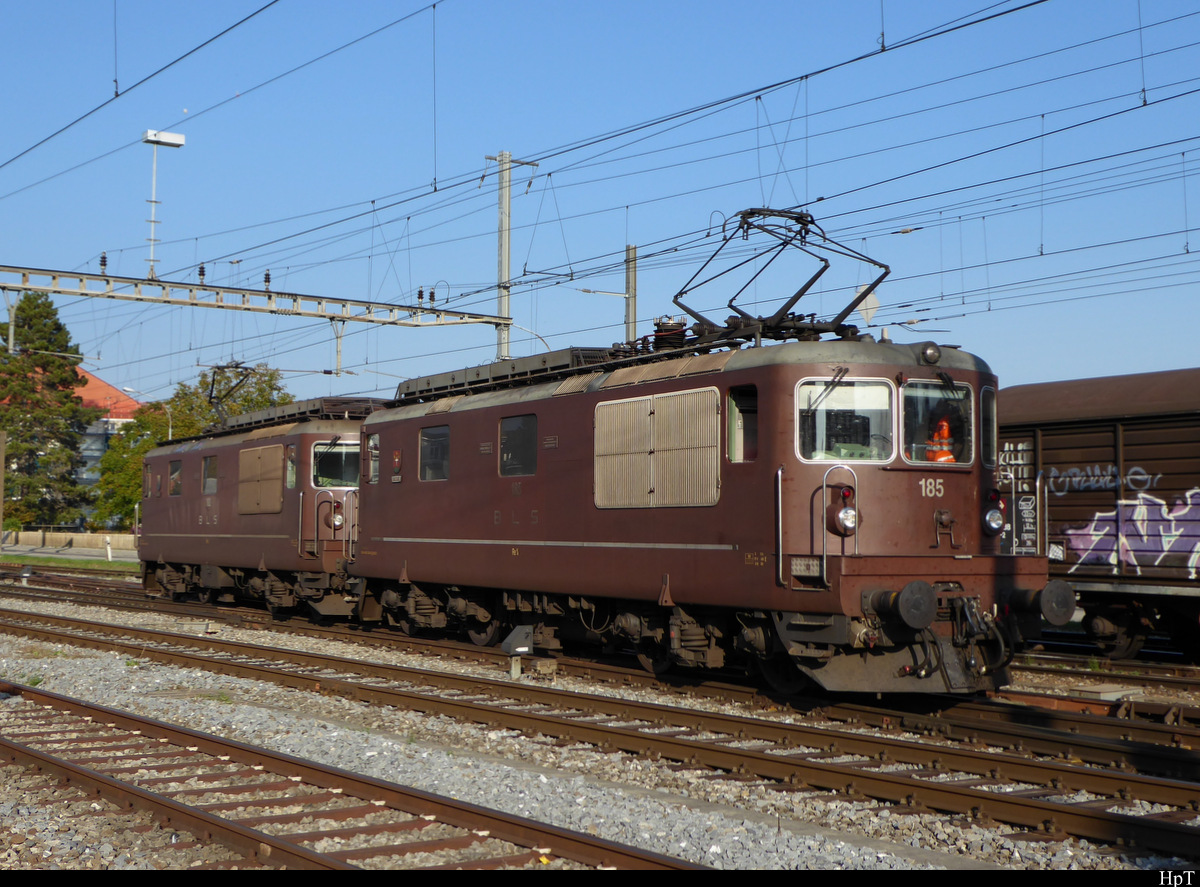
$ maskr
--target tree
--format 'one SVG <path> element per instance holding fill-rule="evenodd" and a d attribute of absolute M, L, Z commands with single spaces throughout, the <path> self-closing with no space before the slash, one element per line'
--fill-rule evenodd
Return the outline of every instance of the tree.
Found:
<path fill-rule="evenodd" d="M 293 398 L 282 385 L 280 372 L 260 364 L 252 368 L 237 366 L 203 372 L 195 385 L 180 383 L 169 400 L 144 404 L 109 443 L 109 448 L 100 461 L 100 477 L 97 487 L 99 498 L 93 519 L 98 523 L 115 524 L 118 528 L 127 529 L 133 525 L 136 507 L 142 497 L 142 459 L 147 452 L 170 437 L 178 439 L 197 435 L 221 421 L 222 414 L 230 416 L 292 402 Z"/>
<path fill-rule="evenodd" d="M 59 525 L 77 522 L 90 500 L 89 490 L 78 482 L 77 474 L 84 462 L 78 451 L 87 427 L 103 414 L 99 409 L 85 407 L 76 390 L 85 383 L 76 368 L 81 358 L 48 295 L 25 293 L 17 304 L 15 318 L 14 354 L 0 351 L 0 425 L 7 433 L 5 504 L 5 521 L 25 525 Z"/>

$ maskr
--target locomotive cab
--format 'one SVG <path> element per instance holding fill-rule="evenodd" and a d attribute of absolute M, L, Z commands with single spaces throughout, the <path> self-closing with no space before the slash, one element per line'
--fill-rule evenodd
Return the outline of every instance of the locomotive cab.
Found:
<path fill-rule="evenodd" d="M 926 344 L 848 343 L 841 348 L 856 361 L 888 359 L 908 367 L 839 365 L 832 374 L 802 378 L 795 384 L 796 467 L 782 471 L 779 483 L 799 488 L 792 509 L 781 499 L 780 546 L 790 569 L 780 565 L 779 584 L 797 593 L 795 613 L 775 613 L 770 622 L 779 646 L 802 672 L 829 689 L 852 690 L 866 685 L 900 691 L 933 682 L 950 691 L 982 689 L 1002 683 L 1018 632 L 1008 615 L 1014 608 L 1032 612 L 1067 592 L 1057 587 L 1045 592 L 1045 562 L 1001 556 L 999 538 L 1006 521 L 996 490 L 996 382 L 981 361 L 953 349 Z M 764 656 L 762 631 L 745 639 Z M 812 611 L 824 608 L 829 616 L 822 620 Z"/>

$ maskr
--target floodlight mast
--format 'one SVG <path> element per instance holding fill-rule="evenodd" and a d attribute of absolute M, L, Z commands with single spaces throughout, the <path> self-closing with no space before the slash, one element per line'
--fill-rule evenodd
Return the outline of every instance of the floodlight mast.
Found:
<path fill-rule="evenodd" d="M 185 143 L 185 135 L 153 130 L 148 130 L 143 134 L 142 141 L 153 146 L 152 187 L 152 195 L 149 201 L 151 210 L 150 227 L 150 250 L 148 279 L 156 279 L 155 264 L 155 245 L 158 241 L 156 234 L 156 207 L 158 203 L 156 196 L 157 158 L 157 150 L 159 146 L 178 148 L 183 147 Z"/>

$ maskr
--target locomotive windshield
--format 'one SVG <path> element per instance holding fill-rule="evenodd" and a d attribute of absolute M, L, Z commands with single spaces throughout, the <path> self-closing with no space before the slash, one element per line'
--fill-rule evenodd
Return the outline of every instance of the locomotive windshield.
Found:
<path fill-rule="evenodd" d="M 905 460 L 916 463 L 970 464 L 973 460 L 971 392 L 967 386 L 946 382 L 911 381 L 903 388 L 903 431 Z"/>
<path fill-rule="evenodd" d="M 885 381 L 852 381 L 820 380 L 802 382 L 797 388 L 799 453 L 805 460 L 872 461 L 888 461 L 893 457 L 892 427 L 892 387 Z"/>
<path fill-rule="evenodd" d="M 336 440 L 316 443 L 313 449 L 313 486 L 318 487 L 357 487 L 359 482 L 360 455 L 358 441 L 341 441 Z"/>

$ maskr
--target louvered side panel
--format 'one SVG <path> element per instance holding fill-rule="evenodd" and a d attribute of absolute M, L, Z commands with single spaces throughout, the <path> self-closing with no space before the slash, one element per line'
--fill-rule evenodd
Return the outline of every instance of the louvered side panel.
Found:
<path fill-rule="evenodd" d="M 594 432 L 594 465 L 595 505 L 601 508 L 648 507 L 652 505 L 651 441 L 650 398 L 640 398 L 599 404 L 596 409 Z"/>
<path fill-rule="evenodd" d="M 714 388 L 656 396 L 653 403 L 654 503 L 658 507 L 716 505 L 719 493 L 720 397 Z"/>

